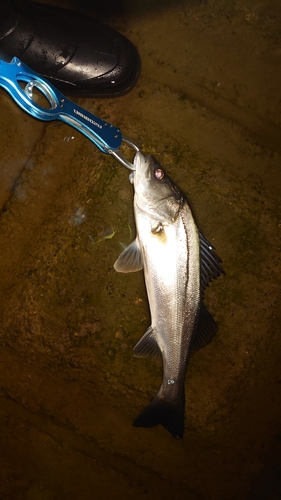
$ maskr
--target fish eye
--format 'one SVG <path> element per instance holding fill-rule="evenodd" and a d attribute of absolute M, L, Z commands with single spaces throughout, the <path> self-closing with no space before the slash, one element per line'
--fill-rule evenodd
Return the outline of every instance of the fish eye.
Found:
<path fill-rule="evenodd" d="M 165 174 L 164 173 L 162 169 L 159 168 L 155 170 L 154 175 L 157 180 L 161 180 L 163 179 Z"/>

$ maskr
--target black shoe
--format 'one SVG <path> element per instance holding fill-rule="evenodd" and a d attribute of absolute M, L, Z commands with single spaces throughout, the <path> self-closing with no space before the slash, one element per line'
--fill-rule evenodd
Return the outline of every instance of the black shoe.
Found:
<path fill-rule="evenodd" d="M 4 21 L 0 21 L 0 57 L 8 62 L 16 56 L 35 71 L 48 79 L 62 91 L 83 96 L 103 96 L 108 97 L 123 94 L 130 90 L 138 78 L 140 67 L 140 59 L 137 50 L 129 40 L 114 30 L 92 18 L 81 13 L 44 4 L 28 3 L 28 7 L 23 10 L 14 7 L 8 2 L 8 16 Z"/>

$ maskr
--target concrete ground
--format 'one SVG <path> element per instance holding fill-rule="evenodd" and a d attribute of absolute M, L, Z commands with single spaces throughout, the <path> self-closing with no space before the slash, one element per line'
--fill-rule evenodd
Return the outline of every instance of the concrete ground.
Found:
<path fill-rule="evenodd" d="M 220 328 L 212 343 L 190 359 L 186 380 L 186 414 L 184 439 L 176 440 L 162 427 L 146 429 L 132 427 L 133 420 L 155 394 L 161 381 L 161 367 L 153 361 L 133 358 L 132 348 L 149 325 L 150 319 L 142 273 L 116 274 L 112 264 L 134 235 L 133 194 L 127 171 L 113 158 L 99 152 L 89 140 L 65 124 L 39 122 L 21 111 L 5 91 L 0 89 L 0 200 L 2 208 L 0 218 L 0 322 L 0 381 L 0 500 L 86 500 L 149 499 L 202 500 L 278 500 L 281 496 L 280 296 L 281 82 L 281 8 L 279 0 L 200 0 L 124 2 L 113 11 L 107 2 L 97 8 L 89 2 L 53 1 L 56 5 L 74 8 L 98 17 L 130 39 L 138 49 L 143 64 L 138 84 L 125 96 L 107 99 L 75 99 L 81 106 L 113 124 L 137 141 L 144 152 L 153 153 L 177 184 L 186 192 L 200 227 L 222 259 L 227 274 L 209 287 L 205 299 Z"/>

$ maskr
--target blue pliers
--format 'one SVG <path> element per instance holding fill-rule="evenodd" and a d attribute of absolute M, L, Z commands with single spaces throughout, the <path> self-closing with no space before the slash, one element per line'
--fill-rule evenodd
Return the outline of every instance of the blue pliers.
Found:
<path fill-rule="evenodd" d="M 134 165 L 124 157 L 120 149 L 122 143 L 126 143 L 136 151 L 139 151 L 139 147 L 129 138 L 121 134 L 120 130 L 115 127 L 111 124 L 90 113 L 70 100 L 65 96 L 48 81 L 35 72 L 14 56 L 10 63 L 0 60 L 0 84 L 12 97 L 21 108 L 34 117 L 43 121 L 60 120 L 75 128 L 89 139 L 104 153 L 113 155 L 122 165 L 131 170 L 134 170 Z M 49 107 L 47 108 L 38 105 L 34 100 L 33 89 L 38 89 L 47 100 Z"/>

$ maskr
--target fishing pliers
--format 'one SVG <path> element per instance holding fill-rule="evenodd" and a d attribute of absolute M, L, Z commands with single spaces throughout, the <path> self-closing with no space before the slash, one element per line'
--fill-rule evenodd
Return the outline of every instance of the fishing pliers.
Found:
<path fill-rule="evenodd" d="M 16 57 L 14 57 L 10 63 L 0 60 L 0 84 L 11 96 L 22 109 L 37 119 L 45 121 L 60 120 L 75 128 L 89 139 L 104 153 L 113 155 L 122 165 L 131 170 L 134 170 L 134 165 L 126 159 L 120 150 L 122 143 L 126 144 L 132 148 L 137 152 L 139 148 L 132 139 L 122 134 L 118 128 L 94 115 L 89 112 L 70 100 L 46 79 L 35 72 Z M 43 107 L 35 102 L 34 88 L 43 94 L 47 102 L 47 107 Z"/>

